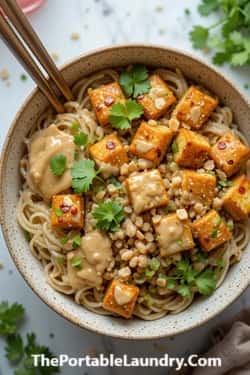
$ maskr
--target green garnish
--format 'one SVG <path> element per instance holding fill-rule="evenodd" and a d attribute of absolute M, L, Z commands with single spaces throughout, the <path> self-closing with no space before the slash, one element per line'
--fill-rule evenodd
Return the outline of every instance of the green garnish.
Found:
<path fill-rule="evenodd" d="M 80 235 L 76 235 L 73 239 L 73 243 L 72 241 L 73 248 L 75 248 L 79 247 L 81 243 L 81 239 Z"/>
<path fill-rule="evenodd" d="M 177 142 L 174 141 L 172 144 L 171 148 L 173 153 L 176 154 L 174 153 L 178 153 L 179 149 Z"/>
<path fill-rule="evenodd" d="M 207 16 L 215 12 L 218 14 L 219 18 L 218 22 L 208 27 L 205 27 L 200 25 L 194 26 L 190 34 L 190 38 L 194 48 L 203 49 L 210 48 L 214 50 L 213 58 L 213 62 L 218 65 L 228 63 L 235 67 L 237 66 L 250 65 L 250 40 L 249 36 L 250 22 L 250 5 L 249 0 L 242 0 L 238 1 L 234 0 L 202 0 L 198 8 L 199 13 L 203 16 Z M 211 32 L 216 28 L 216 36 Z"/>
<path fill-rule="evenodd" d="M 182 285 L 180 285 L 177 289 L 177 291 L 182 297 L 187 298 L 191 296 L 191 292 L 189 286 L 184 284 Z"/>
<path fill-rule="evenodd" d="M 150 83 L 147 68 L 143 65 L 139 64 L 135 64 L 129 71 L 125 71 L 121 73 L 119 81 L 124 91 L 127 96 L 132 96 L 135 98 L 139 95 L 147 93 L 150 89 L 151 87 Z"/>
<path fill-rule="evenodd" d="M 83 160 L 81 160 L 74 163 L 72 168 L 71 169 L 72 183 L 72 187 L 76 193 L 83 193 L 89 191 L 92 186 L 93 180 L 97 177 L 98 173 L 95 168 L 95 164 L 93 160 L 87 159 Z"/>
<path fill-rule="evenodd" d="M 22 75 L 21 73 L 20 79 L 21 77 L 21 81 L 26 81 L 28 79 L 27 75 L 23 73 Z"/>
<path fill-rule="evenodd" d="M 171 278 L 169 278 L 167 279 L 167 283 L 166 285 L 168 289 L 172 290 L 176 288 L 177 284 L 176 280 Z"/>
<path fill-rule="evenodd" d="M 61 154 L 56 154 L 58 155 L 54 155 L 50 160 L 50 168 L 52 172 L 55 176 L 61 176 L 64 172 L 66 168 L 66 159 L 65 155 Z"/>
<path fill-rule="evenodd" d="M 85 147 L 88 143 L 88 135 L 82 132 L 81 132 L 74 134 L 74 142 L 77 146 L 81 147 Z"/>
<path fill-rule="evenodd" d="M 149 269 L 145 270 L 145 277 L 148 279 L 150 279 L 154 276 L 155 272 L 156 271 L 151 270 L 147 270 Z"/>
<path fill-rule="evenodd" d="M 151 259 L 149 265 L 150 269 L 156 272 L 160 267 L 161 264 L 159 259 L 155 257 Z"/>
<path fill-rule="evenodd" d="M 222 188 L 227 187 L 231 187 L 233 184 L 233 182 L 228 180 L 219 180 L 218 182 L 218 186 Z"/>
<path fill-rule="evenodd" d="M 117 189 L 122 190 L 124 189 L 122 184 L 113 176 L 110 178 L 109 177 L 108 183 L 114 185 Z"/>
<path fill-rule="evenodd" d="M 183 244 L 183 240 L 182 239 L 178 239 L 177 241 L 176 239 L 176 242 L 178 246 L 182 246 Z"/>
<path fill-rule="evenodd" d="M 109 120 L 111 124 L 114 128 L 123 130 L 124 129 L 130 129 L 132 120 L 140 118 L 140 116 L 144 113 L 143 108 L 140 104 L 135 101 L 131 99 L 130 99 L 125 102 L 125 104 L 119 103 L 113 104 L 111 108 L 109 119 Z"/>
<path fill-rule="evenodd" d="M 72 267 L 80 269 L 82 268 L 83 259 L 80 256 L 76 255 L 71 259 L 71 263 Z"/>
<path fill-rule="evenodd" d="M 62 217 L 63 213 L 61 209 L 57 207 L 53 209 L 56 216 L 58 217 Z"/>
<path fill-rule="evenodd" d="M 94 210 L 92 214 L 93 218 L 97 221 L 96 226 L 98 228 L 106 231 L 115 232 L 117 231 L 119 227 L 121 222 L 124 220 L 125 216 L 122 205 L 117 201 L 111 201 L 107 202 L 104 202 L 99 204 Z"/>
<path fill-rule="evenodd" d="M 205 252 L 201 250 L 199 250 L 196 255 L 196 258 L 198 262 L 203 262 L 208 258 L 208 254 Z"/>
<path fill-rule="evenodd" d="M 217 262 L 217 266 L 220 268 L 224 268 L 225 266 L 225 262 L 223 258 L 219 259 Z"/>
<path fill-rule="evenodd" d="M 222 222 L 222 218 L 220 217 L 219 217 L 216 223 L 216 227 L 219 228 L 219 226 L 220 226 Z"/>
<path fill-rule="evenodd" d="M 230 219 L 229 221 L 228 219 L 227 226 L 231 232 L 232 231 L 233 231 L 234 228 L 234 224 L 233 220 Z"/>
<path fill-rule="evenodd" d="M 63 245 L 65 245 L 68 241 L 69 239 L 66 237 L 64 237 L 60 239 L 60 243 Z"/>
<path fill-rule="evenodd" d="M 214 238 L 218 237 L 218 231 L 216 230 L 212 230 L 211 235 L 212 238 Z"/>
<path fill-rule="evenodd" d="M 44 346 L 40 346 L 36 341 L 36 337 L 34 333 L 27 333 L 27 340 L 25 343 L 22 337 L 17 331 L 19 323 L 21 322 L 24 316 L 24 309 L 22 305 L 15 303 L 11 305 L 5 301 L 0 303 L 0 335 L 6 340 L 5 355 L 12 366 L 15 366 L 14 373 L 16 375 L 32 375 L 36 374 L 43 375 L 51 375 L 59 372 L 58 367 L 42 367 L 38 359 L 38 366 L 35 368 L 33 361 L 32 354 L 44 354 L 46 358 L 53 358 L 52 354 L 48 348 Z"/>
<path fill-rule="evenodd" d="M 77 134 L 75 133 L 79 132 L 80 128 L 80 124 L 77 122 L 72 122 L 70 126 L 70 129 L 73 134 Z"/>
<path fill-rule="evenodd" d="M 208 296 L 209 295 L 215 290 L 216 284 L 214 272 L 211 268 L 208 268 L 204 271 L 196 278 L 195 283 L 197 287 L 199 292 L 204 295 Z"/>

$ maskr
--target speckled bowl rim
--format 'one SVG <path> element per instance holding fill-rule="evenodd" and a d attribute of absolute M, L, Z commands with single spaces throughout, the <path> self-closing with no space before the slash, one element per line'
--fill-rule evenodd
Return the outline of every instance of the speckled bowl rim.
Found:
<path fill-rule="evenodd" d="M 25 110 L 39 90 L 36 86 L 25 100 L 23 104 L 15 116 L 8 131 L 2 148 L 0 162 L 0 223 L 2 227 L 2 232 L 9 252 L 19 272 L 28 285 L 38 297 L 60 316 L 80 327 L 96 333 L 117 338 L 129 340 L 146 340 L 163 338 L 180 334 L 201 326 L 219 314 L 240 297 L 243 292 L 247 289 L 250 284 L 250 275 L 240 287 L 237 294 L 228 299 L 222 307 L 213 310 L 208 317 L 201 317 L 199 321 L 188 325 L 187 327 L 179 329 L 176 326 L 176 331 L 170 333 L 163 331 L 148 335 L 145 331 L 145 335 L 135 335 L 131 332 L 125 336 L 120 333 L 110 332 L 104 327 L 98 329 L 87 322 L 81 323 L 68 312 L 61 308 L 55 303 L 46 299 L 48 298 L 37 290 L 36 285 L 29 280 L 12 247 L 8 232 L 7 222 L 6 222 L 3 202 L 4 174 L 4 169 L 11 138 L 18 124 L 18 119 Z M 189 53 L 171 47 L 155 44 L 133 43 L 132 43 L 94 49 L 82 54 L 78 57 L 72 59 L 60 67 L 60 70 L 63 71 L 83 59 L 110 51 L 121 50 L 128 48 L 134 48 L 157 49 L 162 52 L 175 54 L 182 58 L 187 58 L 197 63 L 201 66 L 211 71 L 228 85 L 245 102 L 250 112 L 250 101 L 242 91 L 237 87 L 218 70 L 211 65 L 196 57 Z"/>

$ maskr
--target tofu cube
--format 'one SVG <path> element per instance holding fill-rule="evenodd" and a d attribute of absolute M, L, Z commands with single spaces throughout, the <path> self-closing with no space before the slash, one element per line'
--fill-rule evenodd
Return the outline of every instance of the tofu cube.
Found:
<path fill-rule="evenodd" d="M 174 142 L 176 147 L 173 147 L 174 157 L 175 162 L 179 165 L 183 167 L 194 168 L 200 168 L 209 157 L 211 147 L 206 138 L 199 134 L 195 132 L 182 128 L 179 132 Z"/>
<path fill-rule="evenodd" d="M 237 172 L 245 161 L 250 158 L 250 149 L 241 142 L 238 137 L 230 132 L 226 132 L 217 142 L 211 149 L 211 156 L 215 162 L 217 167 L 226 173 L 227 176 L 230 176 Z"/>
<path fill-rule="evenodd" d="M 201 91 L 195 86 L 191 86 L 184 95 L 179 102 L 176 107 L 173 113 L 173 117 L 177 118 L 181 123 L 188 124 L 191 128 L 196 129 L 200 129 L 202 126 L 208 119 L 218 104 L 218 100 L 208 95 Z"/>
<path fill-rule="evenodd" d="M 192 225 L 194 237 L 198 237 L 197 238 L 203 250 L 208 252 L 221 245 L 227 241 L 231 239 L 232 235 L 230 231 L 225 223 L 217 211 L 211 210 L 204 216 L 200 219 L 196 220 Z"/>
<path fill-rule="evenodd" d="M 190 197 L 190 204 L 194 204 L 199 202 L 208 207 L 211 205 L 216 192 L 216 177 L 208 173 L 198 173 L 194 171 L 190 170 L 186 170 L 182 172 L 182 191 L 189 193 Z"/>
<path fill-rule="evenodd" d="M 83 209 L 84 211 L 84 202 L 83 198 L 79 195 L 75 194 L 69 194 L 65 195 L 55 195 L 52 197 L 51 220 L 51 224 L 53 228 L 57 228 L 70 229 L 72 228 L 79 229 L 83 228 L 84 222 Z"/>
<path fill-rule="evenodd" d="M 90 146 L 89 151 L 91 156 L 95 161 L 98 164 L 102 163 L 107 164 L 114 166 L 119 167 L 128 161 L 127 153 L 124 147 L 115 132 L 106 136 L 100 141 Z"/>
<path fill-rule="evenodd" d="M 125 102 L 125 97 L 120 86 L 117 82 L 113 82 L 108 84 L 102 85 L 94 89 L 89 89 L 88 92 L 90 99 L 92 105 L 99 123 L 103 126 L 108 125 L 109 121 L 110 110 L 112 105 L 119 102 Z"/>
<path fill-rule="evenodd" d="M 113 280 L 110 284 L 105 294 L 103 301 L 103 308 L 111 312 L 121 316 L 128 319 L 132 316 L 137 298 L 139 293 L 139 289 L 137 286 L 133 285 L 126 284 L 117 280 Z"/>
<path fill-rule="evenodd" d="M 149 77 L 151 87 L 148 93 L 141 95 L 137 97 L 137 101 L 143 106 L 144 110 L 145 117 L 148 119 L 157 119 L 162 116 L 163 116 L 176 100 L 174 95 L 167 85 L 159 75 L 154 74 Z"/>
<path fill-rule="evenodd" d="M 159 246 L 161 256 L 170 256 L 179 252 L 194 248 L 195 246 L 193 239 L 192 232 L 188 220 L 180 220 L 175 213 L 174 213 L 163 216 L 161 219 L 155 226 L 155 230 L 157 234 L 157 238 Z"/>
<path fill-rule="evenodd" d="M 158 170 L 153 170 L 144 172 L 140 173 L 137 173 L 127 178 L 125 185 L 127 189 L 131 203 L 136 214 L 138 214 L 151 209 L 166 205 L 169 200 L 164 184 L 163 180 Z"/>
<path fill-rule="evenodd" d="M 130 152 L 139 158 L 150 160 L 158 165 L 164 156 L 173 136 L 173 132 L 165 126 L 161 125 L 151 125 L 147 122 L 143 121 L 137 131 L 130 146 Z"/>
<path fill-rule="evenodd" d="M 223 198 L 223 206 L 226 211 L 236 220 L 243 220 L 247 218 L 248 214 L 250 214 L 250 180 L 244 175 L 236 178 L 233 182 L 233 186 L 228 189 Z"/>

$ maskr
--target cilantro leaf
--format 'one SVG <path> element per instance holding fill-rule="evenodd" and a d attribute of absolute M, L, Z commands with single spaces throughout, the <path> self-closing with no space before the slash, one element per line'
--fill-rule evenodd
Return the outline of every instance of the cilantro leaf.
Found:
<path fill-rule="evenodd" d="M 171 278 L 168 278 L 167 281 L 167 285 L 166 285 L 168 289 L 172 290 L 176 288 L 177 283 L 175 279 Z"/>
<path fill-rule="evenodd" d="M 143 113 L 143 107 L 138 103 L 133 100 L 130 99 L 125 102 L 125 104 L 119 103 L 112 105 L 110 113 L 109 120 L 112 126 L 115 128 L 123 130 L 124 129 L 129 129 L 131 126 L 131 121 L 140 117 Z"/>
<path fill-rule="evenodd" d="M 121 222 L 124 220 L 125 216 L 122 205 L 119 202 L 115 201 L 111 201 L 107 202 L 104 202 L 99 204 L 94 210 L 92 214 L 93 218 L 97 221 L 96 226 L 98 228 L 106 231 L 115 232 L 119 227 Z"/>
<path fill-rule="evenodd" d="M 50 168 L 52 172 L 55 176 L 61 176 L 64 172 L 66 168 L 66 159 L 65 155 L 61 154 L 55 154 L 50 160 Z"/>
<path fill-rule="evenodd" d="M 82 264 L 83 260 L 80 256 L 75 255 L 72 259 L 71 262 L 72 267 L 81 269 L 82 268 Z"/>
<path fill-rule="evenodd" d="M 220 5 L 218 0 L 203 0 L 201 4 L 198 6 L 198 10 L 201 15 L 203 16 L 207 16 L 214 11 L 218 9 Z"/>
<path fill-rule="evenodd" d="M 24 313 L 24 309 L 22 305 L 15 303 L 11 305 L 7 304 L 9 303 L 5 301 L 0 303 L 0 336 L 5 336 L 16 333 L 17 328 L 17 324 L 23 317 Z"/>
<path fill-rule="evenodd" d="M 6 356 L 10 362 L 14 363 L 19 362 L 22 358 L 24 350 L 23 346 L 23 342 L 21 336 L 18 334 L 13 334 L 8 336 L 7 337 L 6 341 L 7 343 L 7 347 L 6 345 L 5 350 Z"/>
<path fill-rule="evenodd" d="M 159 259 L 155 257 L 151 259 L 149 265 L 149 266 L 152 270 L 156 272 L 160 267 L 161 264 Z"/>
<path fill-rule="evenodd" d="M 143 65 L 139 64 L 135 64 L 129 71 L 125 71 L 121 73 L 119 81 L 124 91 L 127 96 L 133 96 L 134 98 L 149 91 L 151 86 L 149 81 L 147 68 Z"/>
<path fill-rule="evenodd" d="M 74 142 L 77 146 L 82 147 L 80 146 L 85 147 L 88 143 L 88 135 L 83 132 L 79 132 L 74 135 Z"/>
<path fill-rule="evenodd" d="M 195 49 L 202 49 L 206 47 L 207 42 L 209 35 L 209 29 L 205 27 L 201 26 L 197 25 L 199 26 L 194 26 L 193 30 L 190 33 L 190 38 Z"/>
<path fill-rule="evenodd" d="M 71 244 L 73 244 L 73 248 L 76 248 L 80 246 L 81 244 L 81 237 L 80 235 L 76 235 L 73 239 L 73 243 Z"/>
<path fill-rule="evenodd" d="M 190 287 L 189 289 L 188 285 L 182 284 L 184 285 L 180 285 L 177 290 L 177 291 L 182 297 L 187 298 L 185 297 L 189 297 L 191 296 Z"/>
<path fill-rule="evenodd" d="M 199 292 L 204 295 L 207 296 L 209 295 L 215 290 L 216 284 L 214 272 L 211 268 L 208 268 L 204 271 L 196 278 L 195 283 L 197 287 Z"/>
<path fill-rule="evenodd" d="M 96 171 L 94 161 L 89 159 L 83 159 L 85 160 L 81 160 L 74 163 L 71 169 L 72 182 L 72 186 L 75 192 L 77 193 L 81 193 L 89 191 L 92 185 L 94 179 L 97 177 L 98 171 Z"/>

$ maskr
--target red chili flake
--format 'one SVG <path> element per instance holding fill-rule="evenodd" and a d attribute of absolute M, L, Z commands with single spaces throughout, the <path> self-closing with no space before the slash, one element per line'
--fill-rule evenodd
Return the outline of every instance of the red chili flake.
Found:
<path fill-rule="evenodd" d="M 116 144 L 112 141 L 107 141 L 106 146 L 106 147 L 108 150 L 112 150 L 116 148 Z"/>
<path fill-rule="evenodd" d="M 99 112 L 103 109 L 103 105 L 101 104 L 97 105 L 96 108 L 97 112 Z"/>
<path fill-rule="evenodd" d="M 238 189 L 239 193 L 241 194 L 245 194 L 246 190 L 244 186 L 240 186 Z"/>
<path fill-rule="evenodd" d="M 219 142 L 217 146 L 219 148 L 217 149 L 223 150 L 227 148 L 227 144 L 224 142 Z"/>
<path fill-rule="evenodd" d="M 73 207 L 71 210 L 71 214 L 74 215 L 75 215 L 79 212 L 78 211 L 77 207 Z"/>
<path fill-rule="evenodd" d="M 70 208 L 70 206 L 62 204 L 61 203 L 60 208 L 63 213 L 65 213 L 69 212 Z"/>
<path fill-rule="evenodd" d="M 230 165 L 234 164 L 234 161 L 231 159 L 226 162 Z"/>
<path fill-rule="evenodd" d="M 108 97 L 104 100 L 104 104 L 107 106 L 111 106 L 114 102 L 114 98 L 110 97 Z"/>
<path fill-rule="evenodd" d="M 63 218 L 61 217 L 59 217 L 58 220 L 59 223 L 62 223 L 63 222 Z"/>

